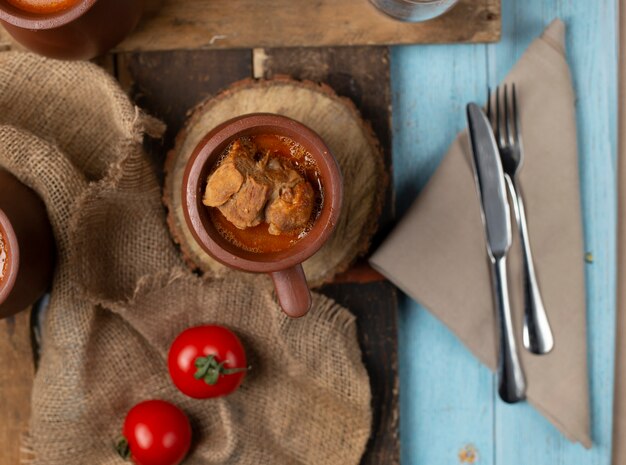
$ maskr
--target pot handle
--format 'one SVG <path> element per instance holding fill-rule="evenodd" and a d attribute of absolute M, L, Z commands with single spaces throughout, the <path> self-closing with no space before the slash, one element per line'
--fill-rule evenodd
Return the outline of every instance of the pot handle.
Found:
<path fill-rule="evenodd" d="M 304 316 L 309 310 L 312 303 L 311 296 L 302 266 L 300 264 L 288 269 L 270 273 L 273 281 L 279 302 L 285 314 L 292 318 L 298 318 Z"/>

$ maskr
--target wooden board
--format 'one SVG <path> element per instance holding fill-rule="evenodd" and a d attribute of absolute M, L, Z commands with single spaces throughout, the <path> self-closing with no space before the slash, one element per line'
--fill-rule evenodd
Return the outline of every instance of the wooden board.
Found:
<path fill-rule="evenodd" d="M 145 51 L 183 49 L 210 49 L 270 47 L 321 46 L 469 42 L 492 42 L 500 39 L 500 0 L 462 0 L 444 16 L 424 23 L 405 23 L 394 20 L 381 13 L 366 0 L 188 0 L 146 0 L 146 12 L 137 30 L 118 47 L 118 51 Z M 0 48 L 11 43 L 10 39 L 4 30 L 0 29 Z"/>
<path fill-rule="evenodd" d="M 369 373 L 372 392 L 372 403 L 374 407 L 373 424 L 373 433 L 367 446 L 361 465 L 399 465 L 400 459 L 398 423 L 399 423 L 399 385 L 397 359 L 397 328 L 395 316 L 397 304 L 396 288 L 388 282 L 375 282 L 370 284 L 358 283 L 347 283 L 326 285 L 320 291 L 351 310 L 357 318 L 359 341 L 363 352 L 364 362 Z"/>
<path fill-rule="evenodd" d="M 615 369 L 616 369 L 613 440 L 613 452 L 612 465 L 621 465 L 626 463 L 626 403 L 626 0 L 619 0 L 619 61 L 618 96 L 619 100 L 618 117 L 618 222 L 618 269 L 616 351 Z"/>
<path fill-rule="evenodd" d="M 163 141 L 149 142 L 148 148 L 158 168 L 162 168 L 165 154 L 174 146 L 174 137 L 181 128 L 189 110 L 208 96 L 216 94 L 230 83 L 246 77 L 257 76 L 291 75 L 296 78 L 314 80 L 329 83 L 338 94 L 352 99 L 367 119 L 371 119 L 372 126 L 383 147 L 386 169 L 390 171 L 390 121 L 391 101 L 388 54 L 386 47 L 360 47 L 356 48 L 316 49 L 289 49 L 210 51 L 172 51 L 148 53 L 124 53 L 117 55 L 114 68 L 121 83 L 140 106 L 167 123 L 168 129 Z M 374 431 L 362 464 L 371 465 L 383 463 L 391 465 L 399 463 L 398 415 L 398 394 L 396 296 L 393 286 L 383 282 L 356 283 L 350 280 L 355 277 L 360 281 L 370 281 L 377 277 L 361 267 L 357 272 L 343 275 L 340 282 L 323 288 L 322 292 L 345 304 L 357 315 L 360 340 L 372 385 L 374 416 Z M 392 219 L 392 209 L 389 202 L 380 222 L 387 230 Z M 386 197 L 390 203 L 392 197 L 390 190 Z"/>
<path fill-rule="evenodd" d="M 34 374 L 34 365 L 30 334 L 30 311 L 25 311 L 13 317 L 0 321 L 0 452 L 0 465 L 15 465 L 21 462 L 21 443 L 23 434 L 27 432 L 30 410 L 30 396 Z"/>

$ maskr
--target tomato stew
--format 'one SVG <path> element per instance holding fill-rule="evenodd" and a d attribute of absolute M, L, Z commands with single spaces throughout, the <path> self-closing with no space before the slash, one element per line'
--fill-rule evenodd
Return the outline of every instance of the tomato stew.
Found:
<path fill-rule="evenodd" d="M 279 156 L 283 161 L 287 161 L 291 167 L 300 173 L 313 188 L 315 201 L 309 222 L 303 227 L 299 229 L 274 235 L 269 233 L 267 223 L 263 222 L 255 226 L 244 229 L 240 229 L 235 226 L 216 208 L 210 207 L 210 218 L 220 235 L 236 246 L 250 252 L 257 253 L 274 253 L 288 249 L 308 234 L 320 213 L 323 205 L 323 192 L 321 178 L 316 164 L 312 156 L 302 145 L 287 137 L 270 134 L 253 135 L 248 139 L 256 145 L 258 152 L 265 153 L 269 151 L 271 156 Z M 230 145 L 224 152 L 216 168 L 229 152 Z"/>
<path fill-rule="evenodd" d="M 76 5 L 81 0 L 7 0 L 11 5 L 24 11 L 32 13 L 45 14 L 56 13 L 70 8 Z"/>
<path fill-rule="evenodd" d="M 0 232 L 0 281 L 3 279 L 6 272 L 7 261 L 8 257 L 8 252 L 6 242 L 3 236 Z"/>

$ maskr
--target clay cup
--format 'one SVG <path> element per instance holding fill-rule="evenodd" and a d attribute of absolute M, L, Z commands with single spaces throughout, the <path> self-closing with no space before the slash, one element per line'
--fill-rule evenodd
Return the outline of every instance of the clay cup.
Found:
<path fill-rule="evenodd" d="M 5 318 L 28 308 L 49 289 L 52 279 L 55 254 L 55 249 L 52 231 L 44 204 L 37 194 L 7 171 L 0 169 L 0 231 L 6 255 L 0 284 L 0 318 Z"/>
<path fill-rule="evenodd" d="M 269 273 L 272 277 L 279 302 L 285 313 L 291 317 L 301 317 L 307 313 L 311 305 L 311 296 L 301 264 L 319 250 L 332 233 L 338 220 L 342 202 L 342 178 L 337 162 L 319 135 L 299 122 L 283 116 L 272 114 L 249 114 L 232 119 L 211 130 L 196 147 L 187 163 L 182 186 L 182 204 L 187 225 L 196 241 L 206 253 L 218 261 L 233 268 L 249 272 Z M 227 241 L 216 229 L 210 218 L 209 209 L 201 202 L 208 176 L 225 149 L 236 139 L 260 134 L 274 134 L 290 138 L 305 147 L 314 159 L 319 170 L 324 198 L 323 206 L 309 233 L 288 249 L 272 253 L 255 253 L 244 250 Z"/>
<path fill-rule="evenodd" d="M 123 40 L 136 26 L 142 14 L 143 8 L 143 0 L 81 0 L 71 7 L 56 13 L 45 14 L 31 13 L 13 6 L 6 0 L 0 0 L 0 22 L 18 43 L 37 53 L 48 57 L 62 59 L 89 59 L 102 55 Z"/>

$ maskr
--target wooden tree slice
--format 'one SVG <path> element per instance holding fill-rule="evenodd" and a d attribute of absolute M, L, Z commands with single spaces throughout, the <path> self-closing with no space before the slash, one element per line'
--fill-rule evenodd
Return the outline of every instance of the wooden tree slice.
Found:
<path fill-rule="evenodd" d="M 355 258 L 367 251 L 380 214 L 387 180 L 382 152 L 370 126 L 363 121 L 352 102 L 336 95 L 329 86 L 306 81 L 302 82 L 283 77 L 260 81 L 249 79 L 236 83 L 215 97 L 207 100 L 194 109 L 186 125 L 177 136 L 175 147 L 168 154 L 165 167 L 164 203 L 168 209 L 168 223 L 175 241 L 179 244 L 189 265 L 218 277 L 230 271 L 206 254 L 195 241 L 185 222 L 182 207 L 181 186 L 186 163 L 197 145 L 206 133 L 224 121 L 240 115 L 258 112 L 276 113 L 298 120 L 318 133 L 327 144 L 340 166 L 344 181 L 344 200 L 341 215 L 335 231 L 326 244 L 303 265 L 310 284 L 316 286 L 329 281 L 338 273 L 345 271 Z"/>

